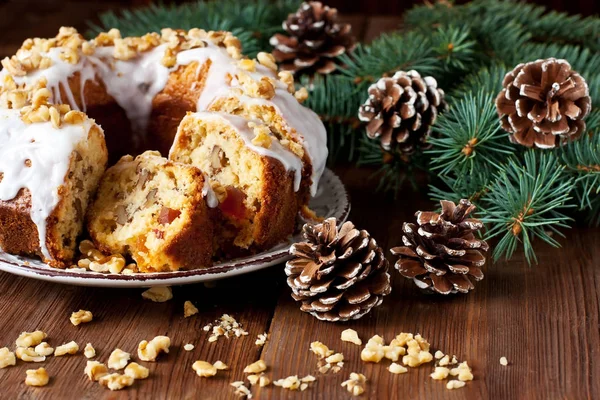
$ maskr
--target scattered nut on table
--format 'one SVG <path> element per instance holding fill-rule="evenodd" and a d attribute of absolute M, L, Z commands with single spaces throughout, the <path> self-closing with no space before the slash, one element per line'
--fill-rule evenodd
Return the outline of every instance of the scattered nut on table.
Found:
<path fill-rule="evenodd" d="M 126 367 L 131 357 L 129 353 L 117 348 L 110 355 L 108 361 L 108 367 L 112 369 L 118 370 L 122 369 Z"/>
<path fill-rule="evenodd" d="M 87 343 L 84 349 L 84 354 L 87 359 L 92 358 L 96 356 L 96 351 L 94 347 L 93 347 L 91 343 Z"/>
<path fill-rule="evenodd" d="M 362 341 L 359 337 L 357 331 L 356 331 L 352 329 L 347 329 L 341 332 L 341 340 L 343 341 L 352 343 L 358 345 L 362 345 Z"/>
<path fill-rule="evenodd" d="M 194 306 L 194 304 L 190 301 L 185 301 L 184 306 L 184 317 L 187 318 L 196 314 L 199 312 L 198 308 Z"/>
<path fill-rule="evenodd" d="M 173 296 L 171 287 L 167 286 L 159 287 L 161 286 L 157 286 L 149 289 L 143 292 L 142 295 L 143 298 L 155 302 L 165 302 L 171 300 Z"/>
<path fill-rule="evenodd" d="M 49 381 L 49 376 L 46 370 L 42 367 L 35 370 L 31 369 L 26 371 L 26 375 L 25 384 L 29 386 L 41 387 L 47 385 Z"/>
<path fill-rule="evenodd" d="M 135 362 L 130 362 L 127 366 L 124 371 L 124 374 L 136 380 L 145 379 L 149 376 L 149 369 Z"/>
<path fill-rule="evenodd" d="M 90 311 L 84 310 L 80 310 L 72 313 L 70 319 L 71 323 L 75 326 L 92 321 L 93 317 L 93 315 Z"/>
<path fill-rule="evenodd" d="M 79 348 L 78 344 L 74 341 L 72 341 L 65 344 L 56 347 L 54 352 L 54 356 L 62 356 L 67 354 L 71 354 L 72 355 L 77 353 L 79 349 Z"/>
<path fill-rule="evenodd" d="M 88 377 L 92 381 L 98 381 L 102 377 L 108 374 L 108 369 L 105 364 L 101 363 L 97 361 L 87 361 L 87 363 L 84 372 Z"/>
<path fill-rule="evenodd" d="M 161 352 L 169 353 L 170 342 L 170 338 L 166 336 L 157 336 L 149 342 L 145 340 L 139 343 L 138 348 L 138 357 L 143 361 L 156 361 L 156 359 Z"/>
<path fill-rule="evenodd" d="M 15 353 L 10 351 L 7 347 L 3 347 L 5 348 L 0 348 L 0 369 L 7 368 L 5 367 L 17 365 L 16 364 L 16 360 Z"/>
<path fill-rule="evenodd" d="M 41 343 L 48 336 L 42 331 L 38 330 L 33 332 L 22 332 L 15 342 L 17 347 L 26 347 L 24 348 L 35 346 Z"/>
<path fill-rule="evenodd" d="M 352 372 L 350 375 L 348 380 L 342 382 L 341 386 L 346 388 L 353 396 L 358 396 L 364 393 L 367 379 L 364 374 Z"/>
<path fill-rule="evenodd" d="M 112 391 L 120 390 L 130 386 L 134 383 L 134 378 L 127 375 L 123 375 L 118 373 L 108 374 L 103 376 L 98 379 L 99 383 Z"/>

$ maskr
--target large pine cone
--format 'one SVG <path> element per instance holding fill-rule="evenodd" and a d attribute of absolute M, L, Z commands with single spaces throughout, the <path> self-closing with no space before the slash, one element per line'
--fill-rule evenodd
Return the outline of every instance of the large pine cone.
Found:
<path fill-rule="evenodd" d="M 314 225 L 304 224 L 302 231 L 305 242 L 293 244 L 289 252 L 295 257 L 287 262 L 285 270 L 288 277 L 287 282 L 293 291 L 292 297 L 301 303 L 301 310 L 309 313 L 321 320 L 334 321 L 342 321 L 360 318 L 369 312 L 372 308 L 381 304 L 385 295 L 389 294 L 391 290 L 388 263 L 381 249 L 365 230 L 357 230 L 351 222 L 345 222 L 338 231 L 335 218 L 329 218 L 321 224 Z"/>
<path fill-rule="evenodd" d="M 585 130 L 585 124 L 583 120 L 591 110 L 591 100 L 587 83 L 578 73 L 572 70 L 568 61 L 551 58 L 518 65 L 506 75 L 503 81 L 504 88 L 496 98 L 496 105 L 503 129 L 511 133 L 510 141 L 529 147 L 535 147 L 547 149 L 563 144 L 570 140 L 576 140 Z"/>
<path fill-rule="evenodd" d="M 289 15 L 287 20 L 283 24 L 283 29 L 290 35 L 276 34 L 269 41 L 274 46 L 273 55 L 280 64 L 281 69 L 290 71 L 294 73 L 311 73 L 327 74 L 333 72 L 337 67 L 334 58 L 353 50 L 356 43 L 355 39 L 351 34 L 351 25 L 337 23 L 337 10 L 324 5 L 319 1 L 303 2 L 297 13 Z"/>
<path fill-rule="evenodd" d="M 396 72 L 392 78 L 385 77 L 370 86 L 368 90 L 369 97 L 359 110 L 359 119 L 367 124 L 366 129 L 368 137 L 372 139 L 380 138 L 381 145 L 386 151 L 396 150 L 404 154 L 410 154 L 418 148 L 429 148 L 427 141 L 431 133 L 431 128 L 437 118 L 438 112 L 443 111 L 446 107 L 444 91 L 437 87 L 437 81 L 431 76 L 423 77 L 416 71 L 412 70 L 407 72 L 401 71 Z"/>
<path fill-rule="evenodd" d="M 418 226 L 412 223 L 403 223 L 403 230 L 404 234 L 402 238 L 404 246 L 391 249 L 392 254 L 400 256 L 394 267 L 405 277 L 413 279 L 417 286 L 423 289 L 433 290 L 438 293 L 447 294 L 459 292 L 466 293 L 474 288 L 471 278 L 478 282 L 484 277 L 481 268 L 486 262 L 485 253 L 489 248 L 486 242 L 475 237 L 474 232 L 482 228 L 483 224 L 479 220 L 468 217 L 475 208 L 469 201 L 462 199 L 457 207 L 452 201 L 441 201 L 442 210 L 441 214 L 433 212 L 416 212 Z"/>

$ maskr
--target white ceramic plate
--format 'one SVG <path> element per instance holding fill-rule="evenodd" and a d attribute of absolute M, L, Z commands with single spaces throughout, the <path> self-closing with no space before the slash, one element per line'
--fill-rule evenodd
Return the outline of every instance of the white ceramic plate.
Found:
<path fill-rule="evenodd" d="M 79 272 L 52 268 L 36 259 L 0 253 L 0 270 L 17 275 L 42 280 L 59 283 L 83 286 L 108 287 L 143 287 L 181 285 L 222 279 L 255 271 L 286 261 L 289 257 L 288 252 L 290 245 L 299 239 L 299 234 L 267 251 L 252 256 L 230 260 L 216 264 L 210 268 L 186 271 L 126 275 L 91 272 L 93 271 Z M 318 193 L 310 202 L 310 206 L 318 215 L 326 217 L 336 217 L 340 222 L 345 221 L 350 210 L 350 202 L 344 187 L 339 178 L 331 170 L 325 170 L 320 182 Z"/>

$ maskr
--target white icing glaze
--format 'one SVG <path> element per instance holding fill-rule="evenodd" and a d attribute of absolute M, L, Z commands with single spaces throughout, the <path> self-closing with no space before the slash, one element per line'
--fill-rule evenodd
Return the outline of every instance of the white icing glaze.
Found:
<path fill-rule="evenodd" d="M 300 186 L 303 166 L 300 158 L 286 148 L 281 145 L 278 140 L 274 137 L 269 148 L 254 145 L 252 142 L 255 136 L 254 131 L 248 126 L 249 120 L 238 116 L 223 113 L 213 112 L 199 112 L 190 114 L 186 118 L 193 118 L 204 121 L 217 121 L 224 122 L 230 125 L 244 142 L 247 147 L 258 154 L 276 159 L 282 164 L 286 171 L 294 171 L 294 190 L 298 191 Z M 179 129 L 176 137 L 174 143 L 178 143 L 178 138 L 181 133 L 181 129 Z M 176 146 L 171 149 L 171 153 Z"/>
<path fill-rule="evenodd" d="M 217 198 L 215 193 L 211 187 L 209 178 L 205 173 L 204 176 L 204 183 L 202 191 L 202 195 L 206 200 L 208 207 L 212 208 L 216 208 L 219 204 L 219 202 Z"/>
<path fill-rule="evenodd" d="M 7 201 L 15 198 L 20 189 L 28 189 L 31 195 L 31 219 L 37 226 L 41 251 L 46 259 L 52 259 L 46 244 L 46 228 L 47 218 L 51 215 L 59 200 L 58 189 L 63 184 L 68 170 L 70 157 L 78 142 L 86 139 L 92 124 L 87 118 L 83 125 L 62 125 L 60 129 L 53 128 L 50 122 L 27 124 L 22 121 L 19 110 L 5 109 L 0 109 L 0 170 L 3 174 L 3 178 L 0 184 L 0 200 Z M 31 167 L 26 166 L 26 160 L 31 160 Z"/>

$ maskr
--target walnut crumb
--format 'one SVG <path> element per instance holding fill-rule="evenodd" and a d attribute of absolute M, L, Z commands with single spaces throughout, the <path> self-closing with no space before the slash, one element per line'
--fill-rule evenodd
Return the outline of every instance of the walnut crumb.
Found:
<path fill-rule="evenodd" d="M 71 354 L 72 355 L 77 353 L 79 349 L 79 347 L 77 343 L 73 341 L 70 342 L 56 347 L 54 354 L 56 356 L 62 356 L 67 354 Z"/>
<path fill-rule="evenodd" d="M 212 328 L 212 333 L 208 340 L 210 342 L 215 342 L 222 336 L 229 338 L 234 336 L 239 337 L 248 335 L 248 332 L 244 330 L 242 324 L 238 322 L 234 318 L 227 314 L 223 314 L 221 317 L 212 324 L 208 324 L 202 328 L 203 330 L 209 332 Z"/>
<path fill-rule="evenodd" d="M 92 358 L 96 356 L 96 351 L 94 347 L 93 347 L 91 343 L 87 343 L 84 349 L 84 354 L 87 359 Z"/>
<path fill-rule="evenodd" d="M 446 386 L 447 389 L 454 389 L 461 388 L 465 386 L 465 382 L 464 382 L 457 380 L 449 380 Z"/>
<path fill-rule="evenodd" d="M 361 360 L 366 362 L 370 362 L 377 363 L 381 361 L 385 355 L 384 344 L 384 340 L 380 335 L 376 335 L 371 338 L 368 341 L 361 353 Z"/>
<path fill-rule="evenodd" d="M 303 391 L 307 389 L 310 383 L 314 382 L 316 379 L 314 376 L 310 375 L 300 378 L 296 375 L 290 376 L 283 379 L 280 379 L 273 382 L 274 385 L 285 389 L 297 391 L 298 390 Z"/>
<path fill-rule="evenodd" d="M 6 347 L 2 348 L 0 348 L 0 369 L 7 368 L 5 367 L 17 365 L 16 364 L 16 360 L 15 353 L 12 352 Z"/>
<path fill-rule="evenodd" d="M 16 358 L 26 362 L 43 362 L 47 359 L 45 356 L 37 354 L 34 349 L 35 348 L 29 347 L 28 348 L 22 347 L 17 347 L 15 351 Z"/>
<path fill-rule="evenodd" d="M 347 329 L 341 332 L 341 340 L 343 341 L 352 343 L 358 345 L 362 345 L 362 341 L 359 337 L 357 331 L 356 331 L 352 329 Z"/>
<path fill-rule="evenodd" d="M 447 378 L 449 374 L 450 370 L 448 368 L 444 367 L 435 367 L 434 373 L 430 374 L 431 378 L 435 380 L 442 380 Z"/>
<path fill-rule="evenodd" d="M 157 356 L 162 352 L 169 353 L 170 342 L 170 338 L 166 336 L 157 336 L 149 342 L 145 340 L 139 343 L 138 348 L 138 357 L 143 361 L 156 361 Z"/>
<path fill-rule="evenodd" d="M 348 380 L 342 382 L 341 386 L 346 388 L 353 396 L 358 396 L 364 393 L 367 379 L 363 374 L 352 372 Z"/>
<path fill-rule="evenodd" d="M 26 370 L 26 375 L 25 384 L 29 386 L 34 386 L 38 387 L 47 385 L 49 381 L 49 376 L 45 368 L 39 368 L 35 370 Z"/>
<path fill-rule="evenodd" d="M 99 383 L 112 391 L 120 390 L 130 386 L 134 383 L 134 378 L 127 375 L 123 375 L 118 373 L 108 374 L 103 376 L 98 379 Z"/>
<path fill-rule="evenodd" d="M 143 292 L 142 295 L 143 298 L 155 302 L 165 302 L 171 300 L 173 296 L 171 287 L 167 286 L 161 287 L 157 286 L 149 289 Z"/>
<path fill-rule="evenodd" d="M 227 370 L 229 368 L 226 364 L 219 360 L 213 364 L 216 369 L 217 367 L 217 370 Z"/>
<path fill-rule="evenodd" d="M 41 343 L 48 336 L 43 332 L 38 330 L 33 332 L 22 332 L 15 342 L 17 347 L 30 347 L 35 346 Z"/>
<path fill-rule="evenodd" d="M 71 323 L 75 326 L 77 326 L 81 324 L 82 323 L 87 323 L 93 320 L 93 315 L 90 311 L 84 310 L 80 310 L 72 313 L 70 319 Z"/>
<path fill-rule="evenodd" d="M 437 360 L 442 359 L 444 357 L 444 353 L 441 351 L 439 350 L 435 352 L 434 357 Z"/>
<path fill-rule="evenodd" d="M 216 375 L 218 371 L 218 369 L 212 364 L 208 362 L 200 360 L 197 361 L 192 364 L 192 369 L 196 372 L 198 376 L 203 377 L 211 377 Z"/>
<path fill-rule="evenodd" d="M 199 312 L 198 308 L 194 306 L 194 304 L 190 301 L 185 301 L 184 306 L 184 317 L 187 318 L 196 314 Z"/>
<path fill-rule="evenodd" d="M 149 369 L 134 362 L 130 362 L 126 367 L 124 371 L 124 374 L 136 380 L 145 379 L 149 376 Z"/>
<path fill-rule="evenodd" d="M 328 347 L 321 342 L 317 341 L 310 343 L 310 348 L 312 352 L 318 356 L 320 358 L 324 358 L 328 357 L 333 354 L 334 354 L 334 351 L 329 349 Z"/>
<path fill-rule="evenodd" d="M 43 342 L 39 344 L 34 348 L 35 353 L 36 353 L 42 356 L 49 356 L 53 354 L 54 352 L 54 348 L 50 346 L 47 342 Z"/>
<path fill-rule="evenodd" d="M 506 366 L 508 365 L 508 361 L 506 357 L 504 357 L 504 356 L 500 358 L 500 363 L 502 366 Z"/>
<path fill-rule="evenodd" d="M 394 362 L 390 364 L 390 365 L 388 368 L 389 371 L 394 374 L 402 374 L 407 372 L 408 370 L 407 368 L 401 365 Z"/>
<path fill-rule="evenodd" d="M 108 361 L 108 367 L 112 369 L 118 370 L 122 369 L 126 367 L 131 357 L 129 353 L 117 348 L 110 355 Z"/>
<path fill-rule="evenodd" d="M 88 377 L 92 381 L 98 381 L 102 377 L 108 374 L 108 369 L 105 364 L 101 363 L 97 361 L 87 361 L 87 363 L 84 372 Z"/>
<path fill-rule="evenodd" d="M 268 338 L 268 334 L 266 332 L 262 334 L 260 334 L 258 335 L 256 340 L 255 343 L 257 346 L 264 346 Z"/>
<path fill-rule="evenodd" d="M 195 347 L 193 344 L 189 344 L 189 343 L 184 345 L 184 350 L 188 351 L 192 351 Z"/>
<path fill-rule="evenodd" d="M 244 371 L 242 372 L 247 373 L 255 374 L 257 373 L 264 372 L 267 368 L 266 364 L 263 360 L 259 360 L 245 367 Z"/>
<path fill-rule="evenodd" d="M 247 397 L 245 398 L 250 399 L 252 398 L 252 394 L 250 390 L 245 386 L 243 381 L 236 381 L 231 383 L 231 387 L 232 386 L 236 389 L 234 393 L 239 396 L 242 397 Z"/>

